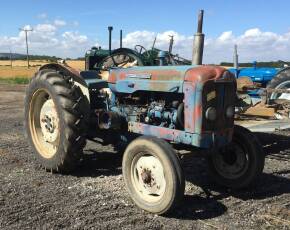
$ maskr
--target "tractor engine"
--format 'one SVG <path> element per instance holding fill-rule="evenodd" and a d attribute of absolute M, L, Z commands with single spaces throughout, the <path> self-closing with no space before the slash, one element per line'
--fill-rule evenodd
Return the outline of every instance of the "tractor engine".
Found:
<path fill-rule="evenodd" d="M 165 106 L 165 101 L 161 101 L 159 102 L 152 102 L 149 107 L 146 118 L 145 119 L 145 123 L 151 124 L 153 125 L 171 128 L 176 128 L 177 122 L 177 108 L 183 104 L 178 101 L 173 101 L 171 105 Z"/>
<path fill-rule="evenodd" d="M 236 85 L 234 76 L 223 68 L 214 66 L 165 66 L 161 67 L 133 67 L 125 69 L 115 69 L 111 70 L 107 83 L 111 93 L 104 92 L 102 96 L 103 100 L 103 107 L 95 109 L 98 119 L 98 128 L 104 130 L 113 131 L 110 135 L 120 132 L 124 134 L 125 132 L 153 136 L 185 144 L 190 144 L 199 147 L 208 148 L 215 145 L 224 145 L 231 140 L 233 127 Z M 92 101 L 97 102 L 101 100 L 92 98 Z"/>
<path fill-rule="evenodd" d="M 174 94 L 172 98 L 166 98 L 166 93 L 158 93 L 138 92 L 132 95 L 118 95 L 114 105 L 110 107 L 110 111 L 112 111 L 120 115 L 120 119 L 114 121 L 120 124 L 123 122 L 139 122 L 151 125 L 169 128 L 174 129 L 178 128 L 182 128 L 183 125 L 181 121 L 183 120 L 183 109 L 182 94 Z M 108 121 L 111 123 L 111 127 L 118 127 L 112 123 L 112 121 Z"/>

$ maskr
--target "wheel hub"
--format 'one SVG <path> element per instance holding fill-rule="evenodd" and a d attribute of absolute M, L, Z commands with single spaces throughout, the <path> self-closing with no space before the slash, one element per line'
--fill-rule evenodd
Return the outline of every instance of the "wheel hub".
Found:
<path fill-rule="evenodd" d="M 216 168 L 219 172 L 222 175 L 226 178 L 231 178 L 229 179 L 237 178 L 243 174 L 247 169 L 248 165 L 248 161 L 247 154 L 243 149 L 242 147 L 236 144 L 223 149 L 218 152 L 214 158 L 214 163 Z"/>
<path fill-rule="evenodd" d="M 156 157 L 152 156 L 143 156 L 141 157 L 140 157 L 135 165 L 134 170 L 134 182 L 138 189 L 140 193 L 144 195 L 155 196 L 162 196 L 165 190 L 166 183 L 164 175 L 163 167 L 161 163 Z"/>
<path fill-rule="evenodd" d="M 222 153 L 223 160 L 226 164 L 230 165 L 234 165 L 236 163 L 237 159 L 237 153 L 235 151 L 231 150 L 232 151 L 226 151 Z"/>
<path fill-rule="evenodd" d="M 58 120 L 58 116 L 56 111 L 55 106 L 52 99 L 48 99 L 43 105 L 40 112 L 40 121 L 41 129 L 43 137 L 46 142 L 52 143 L 56 141 L 59 133 Z"/>
<path fill-rule="evenodd" d="M 147 169 L 144 169 L 141 173 L 141 178 L 142 176 L 143 183 L 148 184 L 150 185 L 153 178 L 152 179 L 151 171 Z"/>

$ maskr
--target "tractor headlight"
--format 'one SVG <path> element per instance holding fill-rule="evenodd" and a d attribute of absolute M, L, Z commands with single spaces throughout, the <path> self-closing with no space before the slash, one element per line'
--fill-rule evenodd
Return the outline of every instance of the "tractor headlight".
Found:
<path fill-rule="evenodd" d="M 205 115 L 206 119 L 211 120 L 209 121 L 213 121 L 216 120 L 217 114 L 216 109 L 213 107 L 209 107 L 206 111 Z"/>
<path fill-rule="evenodd" d="M 234 107 L 230 106 L 228 108 L 227 106 L 226 113 L 226 117 L 228 118 L 232 118 L 234 115 Z"/>

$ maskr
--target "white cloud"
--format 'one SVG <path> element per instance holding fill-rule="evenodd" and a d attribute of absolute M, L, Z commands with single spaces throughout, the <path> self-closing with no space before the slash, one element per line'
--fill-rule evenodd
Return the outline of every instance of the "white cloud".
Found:
<path fill-rule="evenodd" d="M 221 61 L 232 61 L 232 55 L 234 43 L 238 45 L 240 61 L 243 62 L 256 60 L 259 61 L 284 60 L 290 60 L 290 38 L 289 33 L 279 34 L 271 32 L 265 32 L 257 28 L 247 29 L 242 35 L 236 36 L 230 31 L 222 33 L 218 38 L 214 39 L 206 38 L 205 53 L 204 57 L 207 62 L 213 62 L 218 63 Z"/>
<path fill-rule="evenodd" d="M 283 60 L 290 60 L 290 31 L 283 34 L 279 34 L 271 32 L 265 32 L 257 28 L 253 28 L 246 30 L 242 35 L 236 35 L 231 31 L 222 32 L 217 38 L 210 38 L 206 36 L 205 40 L 204 57 L 204 63 L 216 63 L 218 64 L 223 61 L 232 61 L 234 44 L 238 45 L 240 61 L 244 62 L 256 60 L 260 61 Z M 193 36 L 186 36 L 173 31 L 167 31 L 160 33 L 156 33 L 149 31 L 136 31 L 126 35 L 124 38 L 124 46 L 132 47 L 136 44 L 141 44 L 147 48 L 151 47 L 154 39 L 157 35 L 156 48 L 168 50 L 169 42 L 169 35 L 174 35 L 174 45 L 173 52 L 178 54 L 183 57 L 190 59 L 192 54 L 192 50 Z"/>
<path fill-rule="evenodd" d="M 81 35 L 77 32 L 69 31 L 62 33 L 62 37 L 65 39 L 62 41 L 62 45 L 66 48 L 77 48 L 74 46 L 80 46 L 87 45 L 88 40 L 87 36 L 83 35 Z M 88 46 L 87 48 L 89 48 Z"/>
<path fill-rule="evenodd" d="M 56 19 L 55 21 L 54 19 L 54 24 L 55 26 L 59 26 L 59 27 L 67 25 L 66 21 L 58 19 Z"/>
<path fill-rule="evenodd" d="M 128 47 L 132 48 L 136 45 L 139 44 L 143 46 L 147 49 L 151 49 L 153 42 L 156 36 L 156 41 L 155 46 L 156 48 L 164 50 L 168 50 L 169 46 L 170 36 L 173 35 L 174 37 L 174 52 L 182 54 L 187 56 L 192 53 L 190 49 L 188 48 L 192 46 L 192 36 L 188 36 L 181 35 L 174 31 L 166 31 L 162 33 L 157 33 L 149 31 L 136 31 L 126 35 L 123 40 L 124 47 Z"/>
<path fill-rule="evenodd" d="M 54 34 L 55 33 L 57 29 L 56 26 L 55 26 L 51 24 L 39 24 L 35 26 L 34 31 L 40 33 L 40 32 L 45 33 L 50 33 Z M 29 27 L 32 29 L 32 27 L 30 26 L 26 26 Z"/>
<path fill-rule="evenodd" d="M 30 53 L 33 54 L 40 54 L 53 55 L 65 58 L 66 57 L 76 57 L 83 56 L 86 50 L 92 46 L 94 42 L 89 41 L 86 35 L 82 35 L 75 31 L 71 31 L 60 33 L 59 28 L 60 27 L 54 24 L 45 23 L 43 24 L 31 25 L 26 25 L 22 28 L 28 29 L 32 29 L 34 30 L 28 33 L 28 37 Z M 25 31 L 19 31 L 18 35 L 9 37 L 7 36 L 0 37 L 0 52 L 6 52 L 11 48 L 13 52 L 20 53 L 25 53 Z"/>
<path fill-rule="evenodd" d="M 42 13 L 37 16 L 37 17 L 41 19 L 46 19 L 47 18 L 47 14 L 46 13 Z"/>
<path fill-rule="evenodd" d="M 290 60 L 290 31 L 282 34 L 264 31 L 258 28 L 250 28 L 238 36 L 231 31 L 222 32 L 218 37 L 206 37 L 205 41 L 204 56 L 204 63 L 214 63 L 218 64 L 222 61 L 232 61 L 233 51 L 234 44 L 238 44 L 239 56 L 241 62 L 257 60 L 258 61 L 283 60 Z M 59 28 L 63 25 L 73 27 L 78 25 L 78 23 L 67 23 L 64 21 L 56 20 L 52 23 L 45 23 L 34 25 L 27 25 L 23 28 L 29 29 L 33 28 L 33 32 L 29 32 L 29 42 L 31 54 L 45 54 L 63 57 L 76 57 L 83 56 L 86 50 L 90 48 L 93 44 L 100 45 L 95 41 L 91 40 L 85 35 L 73 30 L 69 30 L 64 32 Z M 168 50 L 170 38 L 169 35 L 174 35 L 174 43 L 173 52 L 178 54 L 182 57 L 191 59 L 192 51 L 193 36 L 187 36 L 172 30 L 156 33 L 157 32 L 142 30 L 144 31 L 135 31 L 125 35 L 123 41 L 123 46 L 131 48 L 138 44 L 143 45 L 147 50 L 151 48 L 155 37 L 157 37 L 155 47 L 164 50 Z M 18 35 L 14 36 L 0 36 L 0 52 L 7 52 L 10 46 L 14 52 L 25 53 L 25 35 L 23 31 L 19 31 Z M 119 41 L 114 41 L 113 47 L 119 47 Z M 105 41 L 103 47 L 107 47 L 107 42 Z"/>
<path fill-rule="evenodd" d="M 82 35 L 77 32 L 73 31 L 67 31 L 62 34 L 62 39 L 60 42 L 60 47 L 63 53 L 62 52 L 62 56 L 69 57 L 73 55 L 71 54 L 74 53 L 73 57 L 75 57 L 77 53 L 79 58 L 80 56 L 84 56 L 86 50 L 90 48 L 92 45 L 86 35 Z"/>
<path fill-rule="evenodd" d="M 227 42 L 232 39 L 233 39 L 233 35 L 232 31 L 225 31 L 227 32 L 223 32 L 218 38 L 219 41 L 222 42 Z"/>

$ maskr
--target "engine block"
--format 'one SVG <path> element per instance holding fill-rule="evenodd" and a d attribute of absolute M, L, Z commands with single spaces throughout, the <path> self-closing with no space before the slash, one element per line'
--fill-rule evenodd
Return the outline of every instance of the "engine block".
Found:
<path fill-rule="evenodd" d="M 214 66 L 166 66 L 162 67 L 136 67 L 124 69 L 115 69 L 111 70 L 108 81 L 108 86 L 111 92 L 110 94 L 105 93 L 100 97 L 103 98 L 102 107 L 95 108 L 98 119 L 98 129 L 115 130 L 120 130 L 123 134 L 127 132 L 154 136 L 179 143 L 193 145 L 198 147 L 209 148 L 215 146 L 223 145 L 231 141 L 233 127 L 236 83 L 235 85 L 235 77 L 223 68 Z M 93 98 L 94 101 L 100 101 L 96 98 Z"/>

